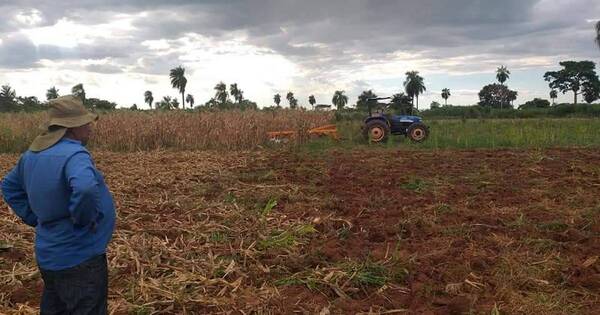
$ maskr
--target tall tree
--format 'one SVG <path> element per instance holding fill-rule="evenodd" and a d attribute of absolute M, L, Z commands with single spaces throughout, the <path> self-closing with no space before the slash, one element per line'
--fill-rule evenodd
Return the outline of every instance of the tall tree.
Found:
<path fill-rule="evenodd" d="M 563 61 L 558 63 L 564 68 L 558 71 L 549 71 L 544 74 L 544 79 L 549 82 L 549 87 L 560 91 L 564 94 L 571 91 L 574 95 L 574 104 L 577 104 L 577 97 L 579 94 L 583 94 L 587 101 L 594 99 L 595 96 L 599 94 L 600 86 L 600 82 L 595 70 L 595 63 L 591 61 Z"/>
<path fill-rule="evenodd" d="M 185 102 L 184 98 L 185 90 L 187 84 L 187 80 L 185 76 L 185 69 L 181 66 L 179 66 L 175 68 L 170 70 L 170 76 L 172 87 L 178 89 L 178 90 L 181 94 L 182 99 L 183 109 L 185 109 Z"/>
<path fill-rule="evenodd" d="M 502 108 L 503 104 L 511 105 L 509 104 L 517 98 L 517 92 L 509 89 L 505 86 L 500 84 L 495 83 L 484 86 L 479 93 L 480 102 L 479 103 L 480 106 L 488 106 L 494 108 Z"/>
<path fill-rule="evenodd" d="M 190 105 L 190 109 L 192 109 L 195 101 L 193 95 L 189 94 L 187 94 L 186 98 L 186 102 Z"/>
<path fill-rule="evenodd" d="M 558 95 L 557 96 L 557 91 L 554 89 L 551 90 L 549 95 L 552 100 L 552 105 L 555 105 L 555 99 L 556 99 Z"/>
<path fill-rule="evenodd" d="M 297 105 L 297 101 L 295 97 L 294 96 L 293 91 L 292 93 L 291 91 L 287 93 L 286 98 L 288 100 L 290 108 L 292 109 L 296 109 Z"/>
<path fill-rule="evenodd" d="M 150 108 L 151 109 L 152 109 L 152 105 L 154 100 L 153 95 L 151 91 L 147 90 L 144 94 L 144 102 L 148 104 Z"/>
<path fill-rule="evenodd" d="M 366 111 L 368 107 L 368 99 L 373 98 L 377 98 L 377 95 L 371 90 L 366 90 L 368 91 L 363 91 L 358 97 L 357 103 L 356 104 L 356 108 L 359 110 Z"/>
<path fill-rule="evenodd" d="M 412 114 L 412 98 L 404 93 L 400 92 L 401 93 L 394 94 L 392 97 L 391 102 L 392 106 L 395 110 L 401 114 L 405 115 L 409 115 Z"/>
<path fill-rule="evenodd" d="M 424 79 L 420 76 L 418 71 L 410 71 L 406 73 L 406 79 L 404 83 L 405 90 L 407 95 L 416 99 L 416 108 L 418 111 L 418 99 L 419 95 L 423 93 L 426 89 L 424 82 Z"/>
<path fill-rule="evenodd" d="M 282 96 L 278 93 L 276 94 L 275 94 L 273 99 L 275 104 L 276 104 L 277 107 L 280 107 L 281 97 Z"/>
<path fill-rule="evenodd" d="M 243 91 L 240 89 L 238 87 L 236 83 L 234 83 L 230 85 L 230 94 L 239 105 L 243 100 Z"/>
<path fill-rule="evenodd" d="M 224 104 L 226 103 L 228 98 L 227 87 L 225 83 L 221 82 L 219 82 L 214 88 L 215 92 L 216 90 L 215 96 L 215 100 L 219 102 L 220 104 Z"/>
<path fill-rule="evenodd" d="M 0 97 L 7 99 L 15 99 L 16 97 L 16 91 L 9 86 L 11 85 L 3 85 L 0 89 Z"/>
<path fill-rule="evenodd" d="M 72 87 L 71 92 L 73 95 L 80 98 L 84 104 L 85 106 L 86 102 L 86 93 L 82 83 L 80 83 Z"/>
<path fill-rule="evenodd" d="M 496 72 L 496 77 L 498 81 L 499 81 L 501 85 L 504 85 L 504 82 L 510 78 L 510 71 L 504 66 L 502 66 L 498 68 Z"/>
<path fill-rule="evenodd" d="M 342 90 L 338 90 L 336 91 L 335 91 L 332 99 L 332 103 L 336 106 L 337 110 L 342 110 L 348 102 L 348 98 L 344 93 L 346 92 Z"/>
<path fill-rule="evenodd" d="M 312 109 L 314 109 L 314 106 L 316 102 L 316 100 L 314 96 L 315 95 L 310 95 L 308 99 L 310 106 L 311 104 Z"/>
<path fill-rule="evenodd" d="M 59 90 L 57 89 L 54 86 L 47 90 L 46 95 L 47 100 L 55 99 L 59 97 L 59 93 L 58 95 Z"/>
<path fill-rule="evenodd" d="M 18 109 L 16 99 L 16 93 L 14 89 L 13 89 L 8 85 L 3 85 L 0 89 L 0 112 L 4 112 L 17 111 Z"/>
<path fill-rule="evenodd" d="M 444 100 L 445 100 L 445 105 L 447 105 L 447 100 L 451 95 L 450 90 L 448 88 L 444 88 L 443 90 L 442 88 L 442 92 L 441 95 Z"/>

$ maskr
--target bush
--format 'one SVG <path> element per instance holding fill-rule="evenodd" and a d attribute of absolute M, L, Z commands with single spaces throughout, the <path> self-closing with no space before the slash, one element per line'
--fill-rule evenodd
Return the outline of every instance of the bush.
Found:
<path fill-rule="evenodd" d="M 542 108 L 549 108 L 550 106 L 550 102 L 547 100 L 538 98 L 534 98 L 533 100 L 527 102 L 519 107 L 519 109 L 523 109 Z"/>
<path fill-rule="evenodd" d="M 539 107 L 546 105 L 541 102 L 534 102 L 526 102 L 527 106 L 522 105 L 517 109 L 499 109 L 474 105 L 475 106 L 444 106 L 440 108 L 426 110 L 420 113 L 425 118 L 460 118 L 464 119 L 483 118 L 533 118 L 554 117 L 558 118 L 563 117 L 600 117 L 600 104 L 559 104 L 549 107 Z"/>

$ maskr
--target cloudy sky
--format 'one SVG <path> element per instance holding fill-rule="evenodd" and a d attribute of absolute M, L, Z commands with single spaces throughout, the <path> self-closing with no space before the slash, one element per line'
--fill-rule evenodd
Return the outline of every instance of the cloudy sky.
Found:
<path fill-rule="evenodd" d="M 405 72 L 417 69 L 425 79 L 427 91 L 420 99 L 421 107 L 428 107 L 432 101 L 442 102 L 440 90 L 448 87 L 452 94 L 449 104 L 475 104 L 480 87 L 494 81 L 496 67 L 506 65 L 512 73 L 507 85 L 519 92 L 518 104 L 538 96 L 547 98 L 548 88 L 542 77 L 545 71 L 557 69 L 560 60 L 592 60 L 600 63 L 600 52 L 594 44 L 594 23 L 600 19 L 600 0 L 261 0 L 216 0 L 194 1 L 122 0 L 0 1 L 0 84 L 9 84 L 16 89 L 18 95 L 35 95 L 44 100 L 48 87 L 55 86 L 65 95 L 75 83 L 84 83 L 88 96 L 107 99 L 128 107 L 135 103 L 142 105 L 144 91 L 151 90 L 156 100 L 166 95 L 177 96 L 177 91 L 169 86 L 168 70 L 182 64 L 188 77 L 187 93 L 194 95 L 197 104 L 206 102 L 214 93 L 213 87 L 220 81 L 238 84 L 245 96 L 262 106 L 272 104 L 272 94 L 293 91 L 302 105 L 308 106 L 307 97 L 314 93 L 318 103 L 330 103 L 334 90 L 345 90 L 353 104 L 362 90 L 372 89 L 380 96 L 387 96 L 402 90 Z M 572 95 L 560 95 L 559 100 L 571 101 Z"/>

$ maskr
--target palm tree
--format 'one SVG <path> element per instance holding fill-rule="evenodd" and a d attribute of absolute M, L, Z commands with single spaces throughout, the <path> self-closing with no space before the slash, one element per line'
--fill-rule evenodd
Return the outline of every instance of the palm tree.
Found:
<path fill-rule="evenodd" d="M 335 90 L 332 100 L 332 102 L 336 107 L 339 110 L 343 109 L 348 102 L 348 98 L 344 93 L 346 92 L 342 90 L 337 90 L 336 92 Z"/>
<path fill-rule="evenodd" d="M 148 104 L 151 110 L 152 108 L 152 104 L 154 99 L 153 96 L 152 92 L 148 90 L 149 91 L 145 91 L 144 96 L 144 102 Z"/>
<path fill-rule="evenodd" d="M 86 101 L 86 95 L 85 90 L 82 83 L 80 83 L 72 87 L 71 92 L 75 96 L 80 98 L 85 105 Z"/>
<path fill-rule="evenodd" d="M 238 104 L 242 102 L 243 98 L 243 91 L 240 89 L 238 87 L 236 83 L 234 83 L 230 85 L 230 94 L 235 100 Z"/>
<path fill-rule="evenodd" d="M 226 103 L 228 98 L 227 87 L 225 83 L 221 82 L 219 82 L 214 88 L 215 91 L 216 89 L 215 99 L 222 104 Z"/>
<path fill-rule="evenodd" d="M 9 99 L 11 100 L 16 98 L 16 91 L 13 89 L 8 85 L 3 85 L 0 89 L 0 97 L 4 98 L 5 99 Z"/>
<path fill-rule="evenodd" d="M 555 103 L 555 99 L 556 99 L 558 95 L 557 96 L 557 91 L 553 89 L 553 90 L 550 91 L 550 97 L 552 100 L 552 105 L 556 104 Z"/>
<path fill-rule="evenodd" d="M 358 97 L 358 99 L 356 105 L 357 109 L 359 109 L 364 110 L 368 108 L 369 103 L 368 99 L 373 98 L 377 98 L 377 95 L 371 90 L 366 90 L 368 91 L 363 91 Z"/>
<path fill-rule="evenodd" d="M 314 110 L 314 104 L 316 103 L 316 99 L 315 99 L 314 95 L 310 95 L 308 99 L 309 103 Z"/>
<path fill-rule="evenodd" d="M 416 108 L 418 111 L 418 96 L 427 90 L 424 84 L 424 79 L 420 76 L 418 71 L 410 71 L 405 73 L 407 77 L 404 83 L 406 94 L 413 98 L 413 104 L 414 102 L 414 98 L 416 98 Z"/>
<path fill-rule="evenodd" d="M 157 102 L 155 105 L 156 110 L 157 109 L 164 110 L 168 110 L 172 109 L 172 107 L 173 99 L 169 96 L 164 96 L 162 100 Z"/>
<path fill-rule="evenodd" d="M 276 93 L 278 94 L 275 94 L 273 99 L 277 107 L 280 107 L 281 98 L 280 94 Z"/>
<path fill-rule="evenodd" d="M 58 95 L 59 90 L 57 89 L 54 86 L 47 90 L 46 96 L 47 100 L 55 99 L 59 97 L 59 93 Z"/>
<path fill-rule="evenodd" d="M 445 101 L 445 105 L 447 105 L 447 100 L 451 95 L 450 90 L 448 88 L 444 88 L 442 91 L 441 95 L 442 97 Z"/>
<path fill-rule="evenodd" d="M 291 91 L 287 93 L 286 98 L 288 101 L 291 109 L 295 109 L 297 104 L 297 102 L 294 96 L 293 91 L 292 93 Z"/>
<path fill-rule="evenodd" d="M 182 97 L 183 109 L 185 109 L 185 103 L 184 99 L 185 89 L 187 84 L 187 80 L 185 77 L 185 69 L 181 66 L 179 66 L 175 68 L 170 70 L 170 76 L 172 87 L 178 89 L 181 94 Z"/>
<path fill-rule="evenodd" d="M 498 68 L 496 72 L 496 77 L 499 82 L 500 82 L 502 86 L 506 80 L 510 78 L 510 71 L 504 66 L 502 66 Z"/>
<path fill-rule="evenodd" d="M 193 95 L 189 94 L 187 94 L 186 98 L 186 102 L 189 103 L 191 109 L 192 107 L 193 109 L 194 101 L 195 103 Z"/>
<path fill-rule="evenodd" d="M 8 85 L 3 85 L 0 89 L 0 112 L 8 112 L 17 110 L 16 95 L 16 91 L 13 89 Z"/>
<path fill-rule="evenodd" d="M 393 95 L 391 100 L 392 106 L 397 112 L 399 112 L 404 115 L 411 115 L 412 113 L 412 97 L 409 96 L 402 92 Z"/>
<path fill-rule="evenodd" d="M 596 43 L 600 49 L 600 21 L 598 21 L 595 27 L 596 29 L 596 40 L 595 38 Z"/>
<path fill-rule="evenodd" d="M 510 78 L 510 71 L 504 66 L 502 66 L 498 68 L 496 72 L 496 77 L 502 86 L 504 85 L 504 82 Z M 500 103 L 500 107 L 502 110 L 503 105 L 504 104 Z"/>

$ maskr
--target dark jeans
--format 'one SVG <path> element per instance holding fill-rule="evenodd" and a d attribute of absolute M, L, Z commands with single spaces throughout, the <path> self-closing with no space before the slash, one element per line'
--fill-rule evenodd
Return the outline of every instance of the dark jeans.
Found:
<path fill-rule="evenodd" d="M 74 267 L 68 269 L 57 271 L 40 270 L 44 283 L 44 288 L 40 308 L 40 314 L 45 315 L 66 314 L 64 315 L 95 314 L 107 314 L 108 278 L 107 260 L 105 254 L 92 258 Z"/>

